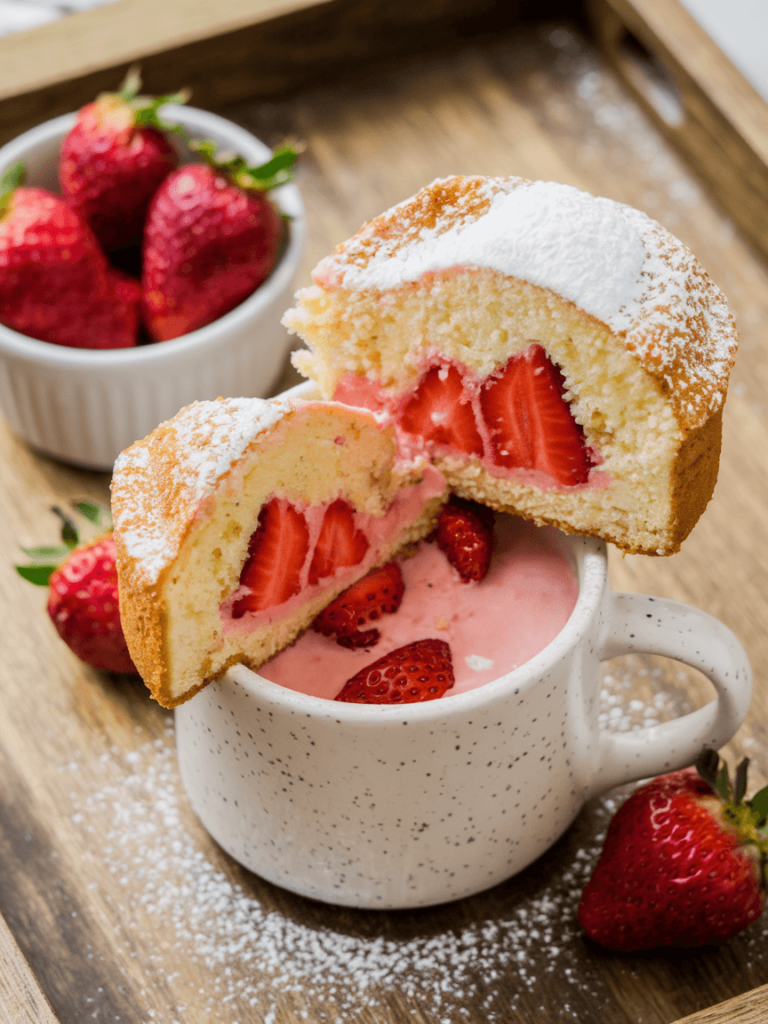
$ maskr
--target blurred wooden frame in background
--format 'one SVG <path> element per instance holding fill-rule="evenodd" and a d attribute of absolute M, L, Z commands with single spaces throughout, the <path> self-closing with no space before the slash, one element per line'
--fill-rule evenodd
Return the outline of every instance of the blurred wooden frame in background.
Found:
<path fill-rule="evenodd" d="M 755 248 L 768 257 L 768 105 L 677 0 L 215 0 L 117 0 L 108 4 L 20 34 L 0 38 L 0 143 L 49 118 L 84 105 L 100 91 L 115 89 L 130 64 L 141 62 L 147 92 L 159 94 L 190 85 L 194 104 L 217 111 L 235 103 L 284 95 L 363 65 L 463 43 L 469 39 L 512 31 L 518 22 L 565 17 L 581 25 L 642 106 L 681 151 Z"/>

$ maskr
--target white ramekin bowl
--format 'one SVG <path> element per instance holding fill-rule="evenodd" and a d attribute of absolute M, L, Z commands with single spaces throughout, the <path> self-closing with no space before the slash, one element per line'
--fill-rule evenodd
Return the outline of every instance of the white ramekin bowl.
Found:
<path fill-rule="evenodd" d="M 270 393 L 284 366 L 291 339 L 279 320 L 292 301 L 295 277 L 304 247 L 306 229 L 303 204 L 297 186 L 287 184 L 271 194 L 280 211 L 289 216 L 287 245 L 276 268 L 264 284 L 235 309 L 208 326 L 177 339 L 125 349 L 95 350 L 70 348 L 33 339 L 0 325 L 0 409 L 14 431 L 32 447 L 63 461 L 90 469 L 110 471 L 118 453 L 190 402 L 230 395 L 264 397 Z M 20 159 L 27 167 L 26 183 L 59 192 L 56 171 L 60 141 L 75 122 L 75 113 L 47 121 L 0 148 L 0 173 Z M 247 131 L 214 114 L 184 106 L 169 105 L 162 109 L 169 121 L 181 123 L 193 137 L 208 138 L 258 164 L 268 157 L 270 150 Z M 196 158 L 179 142 L 183 162 Z"/>

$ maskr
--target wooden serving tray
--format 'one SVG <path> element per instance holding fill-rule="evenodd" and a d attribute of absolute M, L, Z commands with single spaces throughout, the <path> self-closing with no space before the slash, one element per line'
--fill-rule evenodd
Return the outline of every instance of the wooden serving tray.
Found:
<path fill-rule="evenodd" d="M 87 499 L 108 502 L 108 476 L 76 471 L 39 456 L 0 426 L 0 524 L 3 667 L 0 694 L 0 1024 L 113 1022 L 136 1024 L 293 1024 L 304 1020 L 369 1024 L 437 1024 L 469 1021 L 601 1024 L 740 1021 L 751 1024 L 768 1019 L 768 922 L 765 918 L 723 948 L 617 956 L 585 943 L 574 920 L 579 896 L 620 791 L 592 801 L 558 845 L 522 875 L 471 900 L 415 913 L 365 913 L 332 908 L 291 896 L 242 870 L 209 839 L 186 804 L 176 771 L 172 716 L 151 702 L 139 682 L 89 671 L 62 645 L 44 611 L 45 597 L 11 571 L 20 547 L 54 540 L 58 525 L 50 507 Z M 748 754 L 755 788 L 768 782 L 766 672 L 768 668 L 768 550 L 763 542 L 768 526 L 768 356 L 762 339 L 768 311 L 767 267 L 587 34 L 570 20 L 526 21 L 521 4 L 515 26 L 503 21 L 493 4 L 474 8 L 473 22 L 460 3 L 412 5 L 416 39 L 433 17 L 435 45 L 416 55 L 404 27 L 407 5 L 304 4 L 296 11 L 274 5 L 218 5 L 221 19 L 237 10 L 241 21 L 216 21 L 206 4 L 188 4 L 184 24 L 133 0 L 118 3 L 28 34 L 33 51 L 44 38 L 50 59 L 29 70 L 16 39 L 13 70 L 8 71 L 9 42 L 0 39 L 1 116 L 7 132 L 15 133 L 10 96 L 25 97 L 24 117 L 46 117 L 84 102 L 86 86 L 113 87 L 113 73 L 141 54 L 141 40 L 128 32 L 128 10 L 158 17 L 148 68 L 161 69 L 163 53 L 186 53 L 202 87 L 231 101 L 224 112 L 272 144 L 291 134 L 307 142 L 298 180 L 308 209 L 309 242 L 300 280 L 322 256 L 369 218 L 437 176 L 453 173 L 510 174 L 562 181 L 642 208 L 685 240 L 724 289 L 740 324 L 741 348 L 726 409 L 720 480 L 713 501 L 680 554 L 666 560 L 612 556 L 613 586 L 685 600 L 721 618 L 740 636 L 754 664 L 757 688 L 748 720 L 724 753 L 732 763 Z M 602 708 L 607 724 L 622 728 L 674 716 L 709 698 L 709 687 L 693 674 L 663 660 L 633 656 L 606 665 Z M 218 83 L 196 63 L 207 32 L 220 68 L 239 32 L 274 44 L 262 67 L 243 72 L 245 47 L 233 51 L 230 76 Z M 73 46 L 76 24 L 106 28 L 112 11 L 115 52 L 100 52 L 92 36 L 79 37 L 89 60 L 69 60 L 69 80 L 51 73 L 56 27 Z M 376 15 L 393 18 L 382 31 L 384 56 L 375 49 Z M 160 81 L 152 89 L 178 87 L 187 77 Z M 282 387 L 297 379 L 287 367 Z"/>
<path fill-rule="evenodd" d="M 688 160 L 759 253 L 768 254 L 768 106 L 678 0 L 432 0 L 414 5 L 410 0 L 218 0 L 175 0 L 159 5 L 152 0 L 120 0 L 17 35 L 0 38 L 0 144 L 51 116 L 78 108 L 102 90 L 113 89 L 132 63 L 141 61 L 147 91 L 158 94 L 176 91 L 179 81 L 192 87 L 195 103 L 209 109 L 286 94 L 387 57 L 421 54 L 506 31 L 516 25 L 563 17 L 588 28 L 602 54 L 640 104 Z"/>

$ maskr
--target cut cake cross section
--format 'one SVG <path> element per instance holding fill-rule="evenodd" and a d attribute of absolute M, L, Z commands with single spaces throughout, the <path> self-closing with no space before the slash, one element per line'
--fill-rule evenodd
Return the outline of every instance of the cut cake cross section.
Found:
<path fill-rule="evenodd" d="M 121 618 L 130 652 L 151 693 L 164 707 L 176 707 L 237 662 L 256 669 L 294 639 L 336 595 L 369 570 L 430 532 L 447 493 L 444 477 L 424 459 L 405 461 L 397 455 L 393 429 L 380 424 L 372 413 L 336 403 L 241 398 L 194 403 L 122 453 L 116 463 L 112 486 Z"/>
<path fill-rule="evenodd" d="M 665 555 L 677 551 L 706 506 L 715 485 L 719 460 L 722 410 L 737 345 L 736 327 L 722 294 L 689 250 L 665 229 L 637 210 L 560 184 L 475 176 L 440 179 L 373 220 L 316 266 L 313 285 L 300 291 L 283 322 L 310 346 L 292 357 L 298 369 L 317 383 L 323 396 L 387 412 L 407 450 L 427 453 L 458 494 L 569 532 L 602 537 L 628 552 Z"/>

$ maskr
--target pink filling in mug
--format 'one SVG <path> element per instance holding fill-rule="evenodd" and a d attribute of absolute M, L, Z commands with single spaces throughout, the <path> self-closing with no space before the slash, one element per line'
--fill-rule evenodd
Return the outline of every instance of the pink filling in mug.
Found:
<path fill-rule="evenodd" d="M 718 749 L 731 738 L 747 715 L 752 683 L 750 665 L 741 644 L 726 626 L 701 611 L 670 600 L 610 591 L 604 543 L 575 536 L 568 539 L 579 582 L 579 597 L 566 625 L 544 650 L 521 666 L 476 689 L 431 702 L 401 706 L 346 705 L 286 689 L 239 665 L 176 710 L 177 744 L 182 780 L 193 808 L 212 837 L 239 862 L 267 880 L 306 897 L 352 907 L 391 909 L 426 906 L 470 896 L 521 871 L 559 838 L 591 795 L 616 785 L 679 768 L 691 762 L 704 744 Z M 598 728 L 600 661 L 633 652 L 667 655 L 704 672 L 717 693 L 710 704 L 670 722 L 623 734 L 609 734 Z"/>

